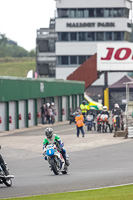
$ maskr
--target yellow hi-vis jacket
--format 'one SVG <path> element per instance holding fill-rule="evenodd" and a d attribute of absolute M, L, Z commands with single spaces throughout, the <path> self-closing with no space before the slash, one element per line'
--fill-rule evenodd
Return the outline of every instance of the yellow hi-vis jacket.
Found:
<path fill-rule="evenodd" d="M 87 105 L 82 104 L 81 103 L 80 108 L 82 112 L 83 113 L 87 113 Z"/>

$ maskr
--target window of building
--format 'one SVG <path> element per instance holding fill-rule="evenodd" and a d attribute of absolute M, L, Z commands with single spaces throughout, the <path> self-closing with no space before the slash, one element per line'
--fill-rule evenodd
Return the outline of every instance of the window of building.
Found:
<path fill-rule="evenodd" d="M 109 31 L 107 32 L 77 32 L 79 33 L 75 32 L 72 32 L 68 33 L 64 32 L 58 33 L 59 42 L 60 41 L 110 41 L 125 40 L 124 37 L 124 32 L 113 32 Z M 55 42 L 52 40 L 50 40 L 50 43 L 48 45 L 49 51 L 54 51 L 55 46 L 54 45 Z M 129 34 L 130 36 L 130 33 Z M 45 46 L 46 48 L 46 45 Z"/>
<path fill-rule="evenodd" d="M 77 41 L 77 33 L 75 32 L 71 32 L 70 35 L 70 41 Z"/>
<path fill-rule="evenodd" d="M 95 11 L 96 10 L 92 9 L 87 10 L 89 11 L 89 17 L 95 17 Z"/>
<path fill-rule="evenodd" d="M 104 32 L 97 32 L 96 35 L 96 40 L 99 41 L 104 41 Z"/>
<path fill-rule="evenodd" d="M 85 18 L 83 17 L 87 18 L 92 17 L 92 18 L 97 17 L 125 17 L 129 18 L 129 9 L 127 8 L 88 8 L 80 9 L 82 8 L 78 8 L 76 9 L 59 9 L 57 10 L 58 16 L 58 17 L 63 18 Z"/>
<path fill-rule="evenodd" d="M 71 18 L 75 18 L 76 16 L 76 9 L 70 9 L 69 12 L 69 17 Z"/>
<path fill-rule="evenodd" d="M 68 18 L 68 9 L 59 9 L 58 12 L 58 16 L 62 18 Z"/>
<path fill-rule="evenodd" d="M 124 32 L 121 32 L 121 40 L 125 40 L 124 37 Z M 127 39 L 129 42 L 130 40 L 130 37 L 131 35 L 128 31 L 129 39 L 129 40 Z"/>
<path fill-rule="evenodd" d="M 95 41 L 95 37 L 94 32 L 88 32 L 87 35 L 87 41 Z"/>
<path fill-rule="evenodd" d="M 112 32 L 107 32 L 105 33 L 106 37 L 106 41 L 112 41 Z"/>
<path fill-rule="evenodd" d="M 61 56 L 61 64 L 64 65 L 68 65 L 69 61 L 68 63 L 68 56 Z"/>
<path fill-rule="evenodd" d="M 118 41 L 122 39 L 121 36 L 121 32 L 114 32 L 114 38 L 115 42 L 117 39 Z"/>
<path fill-rule="evenodd" d="M 123 16 L 122 11 L 122 9 L 120 8 L 118 8 L 117 15 L 118 17 L 122 17 Z"/>
<path fill-rule="evenodd" d="M 86 9 L 84 11 L 84 17 L 87 18 L 89 17 L 89 11 L 90 10 Z"/>
<path fill-rule="evenodd" d="M 102 8 L 97 8 L 96 11 L 96 17 L 103 17 L 103 8 L 101 9 Z"/>
<path fill-rule="evenodd" d="M 113 17 L 113 10 L 110 8 L 105 8 L 104 11 L 104 17 Z"/>
<path fill-rule="evenodd" d="M 77 56 L 70 56 L 70 64 L 77 64 Z"/>
<path fill-rule="evenodd" d="M 78 9 L 77 12 L 77 17 L 79 18 L 83 18 L 84 16 L 84 9 Z"/>
<path fill-rule="evenodd" d="M 55 41 L 57 40 L 50 38 L 48 42 L 49 42 L 48 47 L 49 45 L 49 51 L 51 52 L 55 52 Z"/>
<path fill-rule="evenodd" d="M 79 41 L 86 41 L 86 33 L 84 32 L 79 32 L 78 35 Z"/>
<path fill-rule="evenodd" d="M 49 51 L 48 38 L 47 40 L 39 39 L 37 40 L 37 44 L 39 52 L 48 52 Z"/>
<path fill-rule="evenodd" d="M 61 35 L 61 41 L 68 41 L 68 32 L 62 32 Z"/>
<path fill-rule="evenodd" d="M 124 12 L 124 17 L 130 18 L 129 17 L 129 9 L 125 8 L 123 12 Z"/>
<path fill-rule="evenodd" d="M 131 23 L 127 23 L 127 27 L 131 28 L 132 26 L 132 24 Z"/>
<path fill-rule="evenodd" d="M 122 9 L 120 8 L 114 8 L 113 11 L 113 17 L 122 17 Z"/>
<path fill-rule="evenodd" d="M 86 60 L 86 56 L 80 56 L 78 57 L 79 61 L 79 64 L 81 64 L 85 62 Z"/>
<path fill-rule="evenodd" d="M 122 37 L 123 37 L 125 41 L 131 41 L 132 37 L 131 39 L 131 34 L 129 32 L 125 32 L 125 35 L 124 32 L 122 32 Z"/>

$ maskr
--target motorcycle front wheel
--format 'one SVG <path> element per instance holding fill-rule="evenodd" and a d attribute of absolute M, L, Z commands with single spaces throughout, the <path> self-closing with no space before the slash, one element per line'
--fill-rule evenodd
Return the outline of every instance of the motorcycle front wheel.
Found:
<path fill-rule="evenodd" d="M 53 172 L 54 172 L 55 175 L 59 175 L 59 170 L 57 165 L 57 161 L 56 163 L 55 159 L 51 159 L 50 162 L 51 167 Z"/>
<path fill-rule="evenodd" d="M 11 187 L 12 186 L 12 182 L 11 178 L 6 178 L 8 179 L 3 178 L 3 182 L 7 187 Z"/>

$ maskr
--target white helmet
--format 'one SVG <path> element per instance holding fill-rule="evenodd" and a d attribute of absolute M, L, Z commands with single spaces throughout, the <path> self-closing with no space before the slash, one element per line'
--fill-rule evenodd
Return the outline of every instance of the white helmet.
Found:
<path fill-rule="evenodd" d="M 119 104 L 114 104 L 115 109 L 116 108 L 119 108 Z"/>
<path fill-rule="evenodd" d="M 103 106 L 103 110 L 106 111 L 107 111 L 107 106 Z"/>
<path fill-rule="evenodd" d="M 52 128 L 46 128 L 45 130 L 45 134 L 47 138 L 52 138 L 53 134 L 53 132 L 54 132 Z"/>
<path fill-rule="evenodd" d="M 50 105 L 50 103 L 45 104 L 47 105 L 48 108 Z"/>
<path fill-rule="evenodd" d="M 52 102 L 51 105 L 54 106 L 54 102 Z"/>

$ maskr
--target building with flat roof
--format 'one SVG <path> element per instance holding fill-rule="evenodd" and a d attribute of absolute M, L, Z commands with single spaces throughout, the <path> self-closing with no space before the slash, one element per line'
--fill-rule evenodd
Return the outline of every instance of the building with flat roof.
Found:
<path fill-rule="evenodd" d="M 56 56 L 57 60 L 56 67 L 56 79 L 65 79 L 70 74 L 91 56 L 97 53 L 97 42 L 120 42 L 122 41 L 129 42 L 132 30 L 131 25 L 131 21 L 129 18 L 130 11 L 132 8 L 130 0 L 95 0 L 72 0 L 74 1 L 68 0 L 56 0 L 57 15 L 55 19 L 55 30 L 57 34 L 56 49 Z"/>
<path fill-rule="evenodd" d="M 37 70 L 40 76 L 54 77 L 58 79 L 65 79 L 85 61 L 97 52 L 97 43 L 102 42 L 130 42 L 131 38 L 132 29 L 131 25 L 130 12 L 132 8 L 132 4 L 130 0 L 92 0 L 56 0 L 56 11 L 55 18 L 50 24 L 49 28 L 42 28 L 39 30 L 37 30 Z M 102 77 L 94 84 L 98 85 L 102 85 L 103 79 Z M 111 76 L 109 76 L 109 80 L 112 80 Z M 125 72 L 121 77 L 126 74 Z M 110 82 L 111 85 L 114 82 Z"/>

